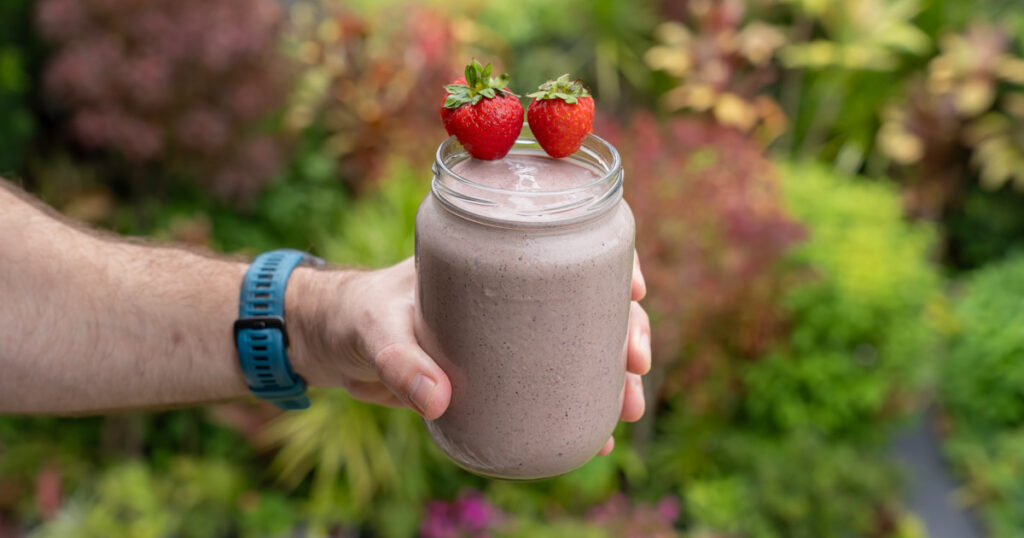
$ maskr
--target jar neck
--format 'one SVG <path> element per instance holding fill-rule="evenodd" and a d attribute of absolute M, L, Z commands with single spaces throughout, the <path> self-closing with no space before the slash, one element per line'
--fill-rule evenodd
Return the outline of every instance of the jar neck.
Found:
<path fill-rule="evenodd" d="M 618 152 L 607 142 L 593 135 L 588 135 L 580 149 L 564 160 L 589 170 L 592 178 L 584 184 L 565 189 L 553 190 L 513 190 L 487 185 L 455 172 L 456 165 L 471 158 L 453 136 L 445 140 L 438 149 L 433 169 L 432 193 L 445 208 L 458 216 L 484 224 L 506 227 L 548 227 L 568 225 L 592 219 L 609 211 L 622 199 L 622 187 L 624 176 Z M 544 157 L 544 153 L 525 124 L 523 131 L 510 152 L 508 157 L 525 156 Z"/>

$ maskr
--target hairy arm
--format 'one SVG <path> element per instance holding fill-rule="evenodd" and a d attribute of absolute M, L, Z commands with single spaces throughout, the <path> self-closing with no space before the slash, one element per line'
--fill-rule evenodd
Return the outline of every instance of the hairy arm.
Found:
<path fill-rule="evenodd" d="M 84 414 L 116 410 L 181 406 L 235 398 L 249 394 L 234 348 L 232 325 L 237 316 L 240 286 L 248 263 L 182 248 L 128 240 L 79 228 L 9 184 L 0 179 L 0 413 Z M 284 298 L 291 342 L 288 352 L 294 368 L 311 385 L 344 386 L 356 397 L 379 404 L 410 407 L 433 419 L 446 409 L 451 388 L 442 370 L 419 348 L 412 331 L 413 275 L 411 262 L 377 271 L 295 269 Z"/>
<path fill-rule="evenodd" d="M 0 412 L 75 413 L 114 409 L 187 404 L 235 397 L 245 394 L 246 388 L 235 358 L 230 335 L 232 321 L 237 315 L 238 292 L 245 264 L 215 259 L 177 248 L 161 248 L 116 240 L 72 227 L 10 189 L 0 188 L 0 343 Z"/>

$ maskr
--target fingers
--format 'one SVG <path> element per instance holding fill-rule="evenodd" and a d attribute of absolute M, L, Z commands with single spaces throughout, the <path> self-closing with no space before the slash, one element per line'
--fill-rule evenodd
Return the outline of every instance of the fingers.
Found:
<path fill-rule="evenodd" d="M 627 355 L 627 370 L 635 374 L 644 375 L 651 369 L 651 333 L 649 317 L 645 311 L 635 300 L 630 307 Z"/>
<path fill-rule="evenodd" d="M 636 301 L 642 300 L 646 294 L 646 284 L 641 270 L 638 255 L 634 249 L 634 258 L 632 276 L 631 300 Z"/>
<path fill-rule="evenodd" d="M 605 456 L 611 452 L 614 448 L 615 442 L 613 437 L 609 437 L 609 438 L 604 445 L 597 455 L 600 456 Z"/>
<path fill-rule="evenodd" d="M 645 401 L 641 377 L 633 373 L 627 373 L 624 391 L 623 405 L 620 414 L 620 420 L 627 422 L 635 422 L 641 418 L 645 410 Z"/>
<path fill-rule="evenodd" d="M 437 364 L 415 343 L 401 341 L 386 346 L 375 353 L 373 360 L 381 381 L 404 403 L 428 420 L 432 420 L 441 416 L 448 406 L 451 395 L 451 386 L 447 377 Z"/>
<path fill-rule="evenodd" d="M 372 383 L 378 379 L 391 391 L 398 402 L 411 408 L 428 420 L 436 419 L 447 409 L 451 395 L 451 385 L 445 373 L 419 345 L 414 334 L 414 306 L 415 272 L 412 258 L 388 268 L 366 273 L 360 285 L 356 298 L 347 313 L 354 318 L 355 347 L 358 354 L 372 370 L 362 381 Z M 382 404 L 386 396 L 373 393 L 374 389 L 365 388 L 367 400 Z M 350 390 L 354 396 L 360 397 L 359 386 L 357 382 Z"/>

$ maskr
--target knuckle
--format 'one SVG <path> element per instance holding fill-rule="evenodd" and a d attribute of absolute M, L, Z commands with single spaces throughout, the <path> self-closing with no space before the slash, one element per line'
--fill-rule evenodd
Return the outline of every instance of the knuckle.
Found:
<path fill-rule="evenodd" d="M 374 357 L 374 364 L 379 376 L 383 379 L 392 379 L 400 373 L 403 365 L 407 358 L 413 354 L 412 345 L 404 342 L 398 342 L 387 345 L 379 350 Z"/>

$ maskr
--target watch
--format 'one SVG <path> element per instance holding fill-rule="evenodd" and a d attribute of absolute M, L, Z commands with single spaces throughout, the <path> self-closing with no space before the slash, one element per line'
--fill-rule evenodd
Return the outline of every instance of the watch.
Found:
<path fill-rule="evenodd" d="M 270 402 L 284 410 L 304 409 L 310 406 L 305 380 L 293 371 L 287 353 L 289 341 L 285 319 L 285 292 L 288 280 L 294 268 L 300 264 L 322 266 L 327 264 L 321 259 L 300 251 L 288 249 L 278 249 L 261 254 L 250 265 L 242 282 L 238 318 L 234 324 L 234 338 L 240 365 L 249 388 L 254 395 Z"/>

